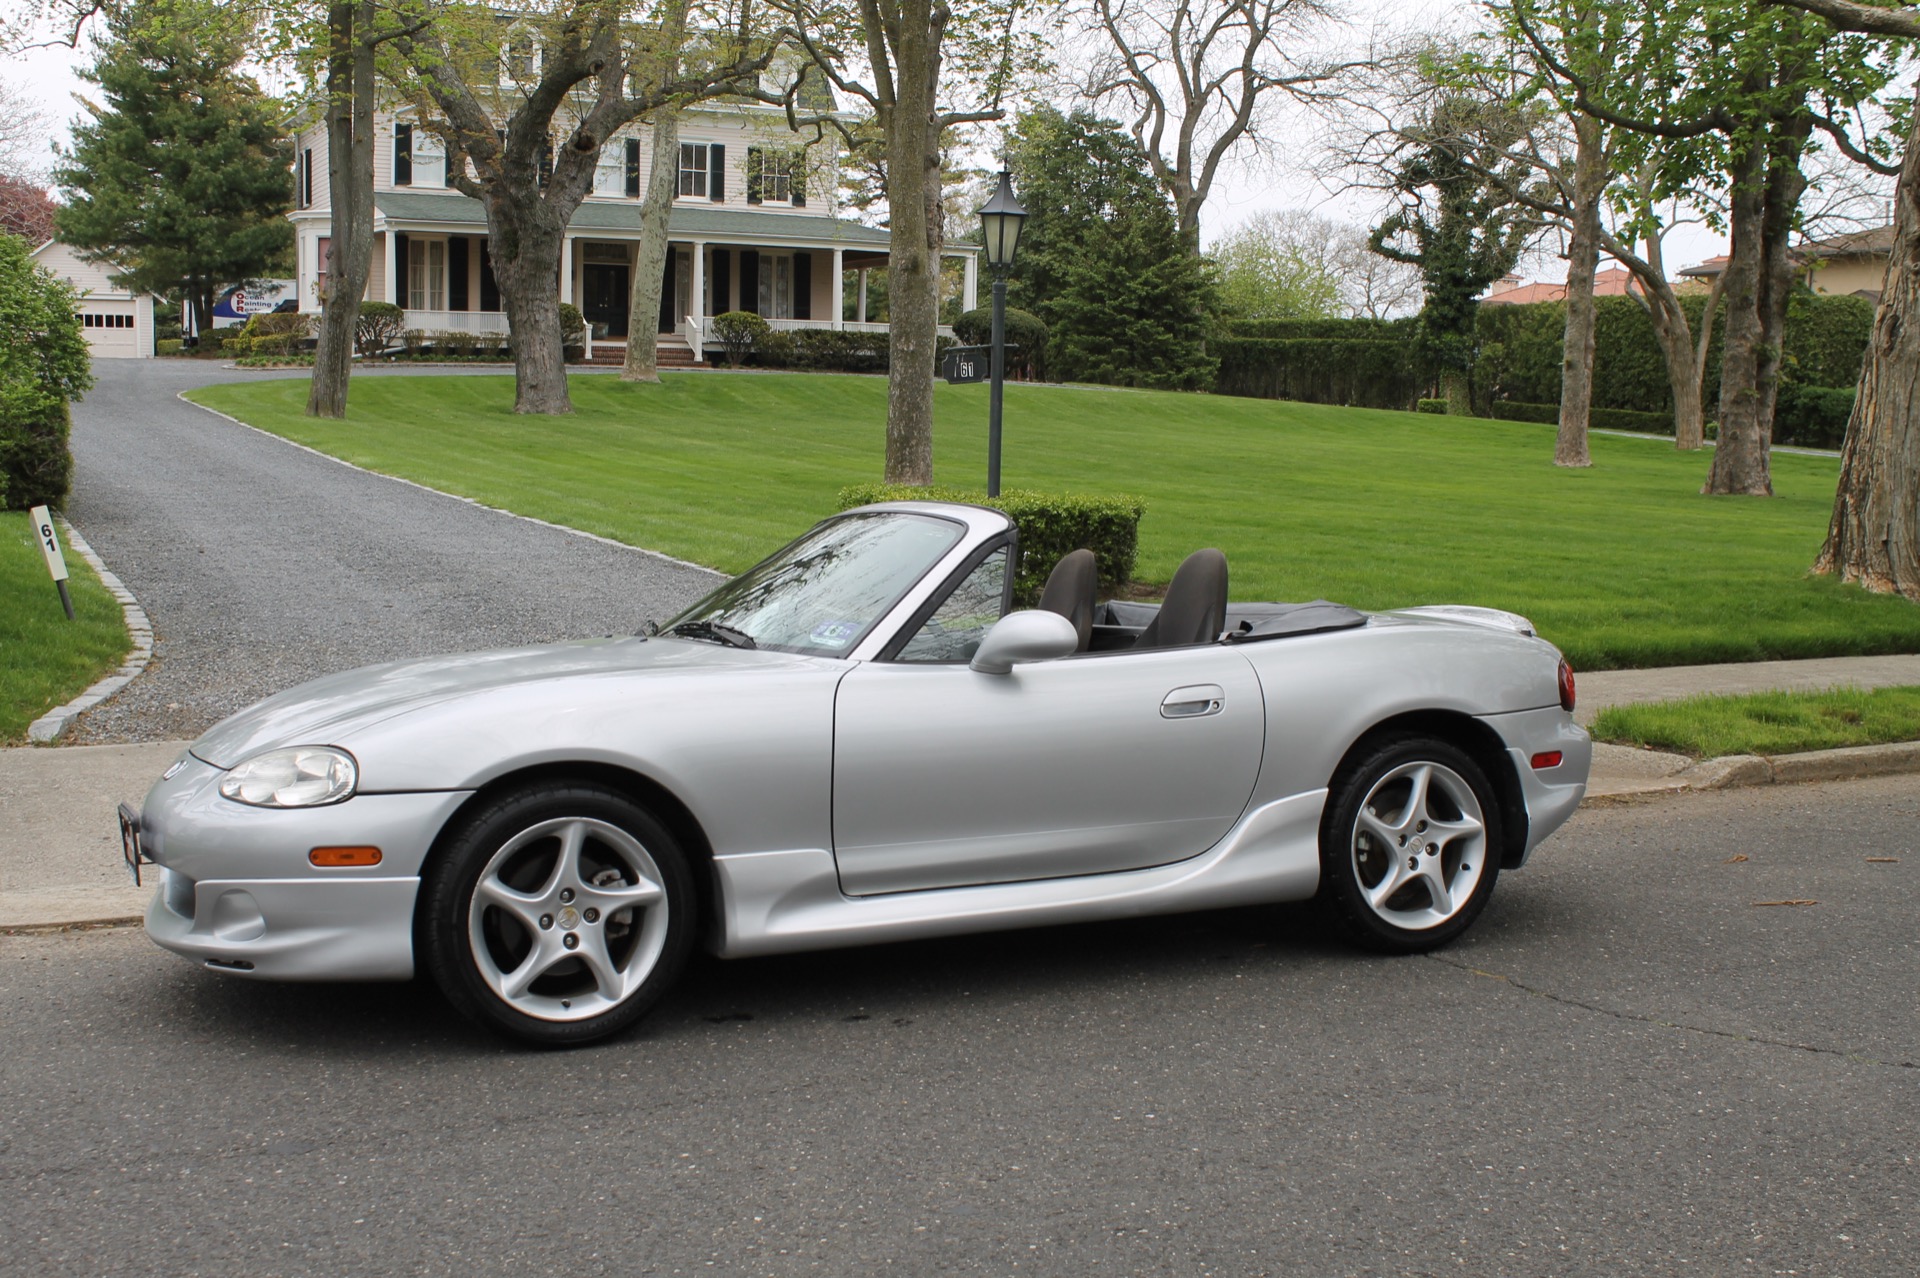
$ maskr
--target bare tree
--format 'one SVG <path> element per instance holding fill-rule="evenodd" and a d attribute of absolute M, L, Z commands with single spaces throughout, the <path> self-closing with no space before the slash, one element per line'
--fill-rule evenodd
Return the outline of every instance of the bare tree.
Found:
<path fill-rule="evenodd" d="M 48 130 L 46 118 L 18 86 L 0 80 L 0 176 L 22 179 L 37 186 L 44 182 L 52 154 L 48 145 Z"/>
<path fill-rule="evenodd" d="M 1346 72 L 1373 65 L 1374 58 L 1344 59 L 1320 56 L 1309 50 L 1336 24 L 1332 5 L 1323 0 L 1085 0 L 1085 20 L 1107 44 L 1086 84 L 1084 93 L 1096 102 L 1120 104 L 1135 137 L 1151 160 L 1156 178 L 1173 202 L 1183 243 L 1197 255 L 1201 241 L 1201 212 L 1223 164 L 1244 144 L 1263 145 L 1282 105 L 1322 100 Z"/>
<path fill-rule="evenodd" d="M 1000 98 L 1015 70 L 1039 59 L 1039 48 L 1022 26 L 1033 0 L 824 0 L 771 0 L 788 15 L 802 48 L 842 96 L 867 108 L 883 140 L 885 194 L 889 221 L 889 398 L 884 479 L 890 483 L 925 485 L 933 482 L 932 399 L 944 229 L 941 141 L 953 126 L 1001 118 Z M 987 105 L 969 110 L 956 105 L 962 93 Z"/>
<path fill-rule="evenodd" d="M 697 58 L 687 49 L 677 75 L 647 84 L 633 74 L 661 52 L 660 15 L 638 11 L 632 0 L 561 0 L 504 13 L 435 1 L 436 20 L 417 34 L 394 42 L 403 57 L 401 81 L 447 144 L 447 184 L 482 203 L 486 211 L 491 258 L 513 337 L 517 413 L 570 413 L 556 290 L 565 229 L 593 183 L 600 150 L 624 125 L 661 108 L 725 94 L 764 96 L 758 82 L 778 51 L 778 36 L 756 28 L 749 7 L 704 13 L 689 22 L 703 30 Z"/>

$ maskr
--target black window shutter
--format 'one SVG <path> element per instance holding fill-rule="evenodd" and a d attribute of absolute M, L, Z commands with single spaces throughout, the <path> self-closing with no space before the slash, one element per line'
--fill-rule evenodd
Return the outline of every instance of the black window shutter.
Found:
<path fill-rule="evenodd" d="M 740 272 L 739 311 L 759 314 L 758 294 L 759 266 L 759 255 L 756 250 L 746 249 L 740 252 Z"/>
<path fill-rule="evenodd" d="M 791 180 L 791 197 L 793 207 L 800 208 L 807 207 L 805 184 L 807 175 L 806 166 L 806 151 L 798 150 L 792 155 Z"/>
<path fill-rule="evenodd" d="M 675 281 L 675 271 L 678 255 L 670 243 L 666 248 L 659 315 L 658 332 L 664 334 L 673 332 L 675 325 L 674 307 Z"/>
<path fill-rule="evenodd" d="M 640 144 L 638 139 L 628 139 L 625 143 L 625 190 L 628 198 L 639 198 L 641 194 L 640 167 Z"/>
<path fill-rule="evenodd" d="M 408 236 L 403 233 L 396 233 L 391 238 L 396 265 L 394 275 L 398 296 L 388 300 L 404 308 L 410 300 L 409 262 L 408 253 Z"/>
<path fill-rule="evenodd" d="M 793 278 L 793 315 L 796 320 L 811 320 L 812 273 L 813 255 L 807 252 L 799 252 L 794 255 Z M 796 190 L 796 204 L 800 202 Z"/>
<path fill-rule="evenodd" d="M 470 310 L 469 271 L 469 236 L 451 236 L 448 242 L 448 306 L 451 311 L 464 312 Z"/>
<path fill-rule="evenodd" d="M 725 201 L 725 147 L 721 144 L 710 144 L 709 149 L 709 195 L 712 202 L 720 203 Z"/>
<path fill-rule="evenodd" d="M 730 274 L 731 252 L 723 248 L 716 248 L 711 252 L 710 283 L 714 313 L 723 313 L 732 310 L 730 291 Z"/>
<path fill-rule="evenodd" d="M 313 152 L 311 148 L 305 148 L 300 155 L 299 172 L 297 176 L 299 198 L 302 207 L 311 207 L 313 203 Z"/>
<path fill-rule="evenodd" d="M 406 186 L 412 184 L 412 162 L 411 149 L 413 125 L 404 123 L 395 123 L 393 130 L 393 183 L 397 186 Z"/>
<path fill-rule="evenodd" d="M 761 162 L 762 152 L 760 148 L 749 148 L 747 155 L 746 175 L 747 189 L 747 203 L 758 204 L 762 203 L 762 191 Z"/>
<path fill-rule="evenodd" d="M 497 278 L 493 270 L 488 239 L 480 238 L 480 311 L 498 313 L 501 309 L 500 295 Z"/>

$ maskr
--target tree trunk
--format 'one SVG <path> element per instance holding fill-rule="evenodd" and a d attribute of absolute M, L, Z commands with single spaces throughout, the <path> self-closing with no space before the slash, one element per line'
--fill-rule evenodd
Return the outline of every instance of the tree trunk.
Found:
<path fill-rule="evenodd" d="M 1761 313 L 1766 197 L 1767 147 L 1755 142 L 1739 156 L 1731 172 L 1730 207 L 1731 248 L 1725 272 L 1727 317 L 1723 351 L 1718 438 L 1708 480 L 1702 491 L 1709 494 L 1770 495 L 1768 420 L 1763 411 L 1771 405 L 1762 388 L 1765 335 Z"/>
<path fill-rule="evenodd" d="M 1700 366 L 1686 317 L 1670 287 L 1662 281 L 1659 289 L 1643 289 L 1642 305 L 1647 312 L 1662 350 L 1674 405 L 1675 443 L 1678 450 L 1695 450 L 1703 445 L 1704 439 Z M 1710 308 L 1702 323 L 1710 326 L 1712 317 Z"/>
<path fill-rule="evenodd" d="M 1897 186 L 1893 242 L 1869 349 L 1843 447 L 1840 474 L 1829 533 L 1813 569 L 1880 593 L 1897 593 L 1920 603 L 1920 122 L 1910 134 Z"/>
<path fill-rule="evenodd" d="M 1761 332 L 1760 361 L 1756 371 L 1761 429 L 1770 448 L 1784 343 L 1785 321 L 1796 272 L 1789 250 L 1789 239 L 1798 202 L 1807 185 L 1799 161 L 1812 125 L 1802 116 L 1776 125 L 1769 139 L 1769 156 L 1764 198 L 1759 311 Z"/>
<path fill-rule="evenodd" d="M 349 0 L 328 6 L 329 53 L 325 118 L 329 145 L 330 261 L 318 264 L 327 275 L 306 414 L 317 417 L 342 418 L 346 412 L 358 311 L 370 275 L 374 209 L 373 180 L 374 51 L 370 42 L 373 0 Z"/>
<path fill-rule="evenodd" d="M 939 55 L 928 0 L 907 0 L 901 6 L 894 46 L 897 100 L 884 123 L 888 158 L 886 185 L 890 216 L 889 275 L 889 378 L 885 481 L 891 484 L 930 485 L 933 478 L 932 431 L 940 253 L 944 237 L 939 205 L 940 175 L 939 133 L 935 116 Z"/>
<path fill-rule="evenodd" d="M 1447 404 L 1447 415 L 1472 416 L 1471 383 L 1467 371 L 1459 369 L 1445 369 L 1440 374 L 1442 396 Z"/>
<path fill-rule="evenodd" d="M 1567 309 L 1563 342 L 1563 374 L 1554 464 L 1565 467 L 1591 466 L 1588 438 L 1591 409 L 1596 320 L 1594 286 L 1598 259 L 1602 201 L 1610 173 L 1603 145 L 1603 124 L 1589 117 L 1578 116 L 1574 123 L 1577 140 L 1574 181 L 1574 215 L 1568 256 Z"/>
<path fill-rule="evenodd" d="M 678 184 L 678 114 L 669 108 L 661 110 L 653 120 L 649 182 L 640 217 L 640 233 L 631 290 L 626 354 L 620 378 L 624 381 L 658 383 L 656 334 L 668 247 L 668 221 Z"/>
<path fill-rule="evenodd" d="M 515 413 L 561 415 L 572 412 L 567 383 L 559 309 L 558 281 L 564 222 L 558 225 L 537 191 L 525 192 L 517 202 L 511 192 L 495 191 L 487 206 L 490 253 L 511 335 L 516 379 Z"/>

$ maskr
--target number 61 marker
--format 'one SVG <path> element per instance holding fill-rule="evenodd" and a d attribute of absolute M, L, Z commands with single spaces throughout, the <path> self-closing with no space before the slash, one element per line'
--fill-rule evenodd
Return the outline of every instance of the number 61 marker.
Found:
<path fill-rule="evenodd" d="M 69 576 L 49 509 L 44 505 L 31 508 L 30 515 L 38 541 L 57 589 L 68 620 L 75 620 L 75 615 L 67 583 Z"/>

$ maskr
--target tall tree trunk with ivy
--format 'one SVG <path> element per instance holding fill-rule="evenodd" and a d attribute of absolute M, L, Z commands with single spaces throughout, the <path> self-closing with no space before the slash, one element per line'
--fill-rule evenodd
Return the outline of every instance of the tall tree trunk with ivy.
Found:
<path fill-rule="evenodd" d="M 375 52 L 369 38 L 374 17 L 374 0 L 341 0 L 328 6 L 328 52 L 325 121 L 329 148 L 328 185 L 331 220 L 328 261 L 318 264 L 326 276 L 306 415 L 337 419 L 345 416 L 350 382 L 356 320 L 370 275 L 373 234 L 373 128 L 375 97 Z"/>

